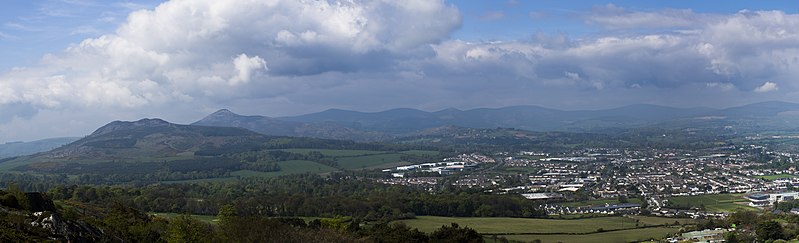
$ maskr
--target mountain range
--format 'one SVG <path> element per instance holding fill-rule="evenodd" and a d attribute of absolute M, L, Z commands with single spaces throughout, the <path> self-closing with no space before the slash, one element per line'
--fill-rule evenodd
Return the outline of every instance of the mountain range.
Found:
<path fill-rule="evenodd" d="M 74 137 L 64 137 L 62 138 L 52 138 L 33 141 L 27 142 L 11 142 L 3 144 L 0 144 L 0 158 L 4 158 L 11 157 L 33 154 L 38 152 L 50 150 L 72 142 L 80 138 Z"/>
<path fill-rule="evenodd" d="M 194 125 L 238 127 L 269 135 L 298 136 L 361 141 L 383 141 L 400 137 L 414 136 L 425 130 L 446 126 L 453 126 L 473 128 L 512 128 L 533 131 L 555 131 L 608 133 L 650 126 L 681 128 L 697 127 L 734 126 L 756 123 L 760 129 L 784 128 L 793 129 L 799 127 L 799 104 L 783 102 L 763 102 L 723 109 L 703 108 L 680 108 L 643 104 L 626 106 L 612 109 L 567 111 L 534 106 L 515 106 L 499 108 L 482 108 L 466 110 L 451 109 L 429 112 L 415 109 L 403 108 L 377 112 L 363 112 L 335 109 L 298 116 L 284 117 L 246 116 L 236 114 L 226 109 L 218 111 L 194 123 Z"/>
<path fill-rule="evenodd" d="M 161 161 L 171 158 L 192 158 L 198 152 L 223 150 L 248 149 L 252 144 L 256 145 L 268 140 L 267 136 L 244 129 L 225 127 L 209 127 L 173 124 L 159 119 L 142 119 L 134 122 L 115 121 L 99 128 L 91 134 L 66 145 L 47 151 L 25 156 L 1 160 L 0 170 L 6 170 L 20 166 L 33 165 L 27 170 L 52 171 L 57 171 L 77 162 L 87 162 L 91 164 L 102 161 Z"/>
<path fill-rule="evenodd" d="M 332 110 L 292 117 L 242 116 L 225 109 L 217 111 L 190 125 L 175 124 L 159 119 L 143 119 L 136 121 L 114 121 L 75 141 L 48 151 L 49 147 L 40 147 L 43 152 L 22 156 L 0 159 L 0 171 L 12 171 L 80 175 L 114 175 L 116 181 L 155 181 L 229 177 L 228 173 L 256 170 L 260 173 L 280 170 L 278 161 L 312 159 L 313 165 L 335 165 L 334 161 L 285 151 L 285 149 L 342 149 L 392 152 L 419 149 L 433 150 L 440 148 L 469 150 L 473 149 L 502 147 L 508 149 L 546 148 L 552 150 L 581 145 L 602 147 L 651 146 L 714 146 L 718 141 L 751 132 L 774 131 L 799 131 L 799 104 L 779 102 L 767 102 L 723 109 L 697 108 L 678 108 L 649 105 L 635 105 L 606 110 L 566 111 L 533 106 L 520 106 L 466 110 L 448 109 L 432 112 L 410 109 L 397 109 L 379 112 L 363 112 L 340 110 Z M 105 184 L 104 179 L 88 177 L 83 179 Z M 378 143 L 361 143 L 365 141 L 381 141 Z M 70 140 L 53 140 L 66 143 Z"/>
<path fill-rule="evenodd" d="M 768 130 L 799 130 L 799 104 L 783 102 L 763 102 L 723 109 L 703 108 L 680 108 L 643 104 L 626 106 L 612 109 L 567 111 L 536 106 L 515 106 L 499 108 L 482 108 L 466 110 L 448 109 L 431 112 L 405 108 L 376 112 L 363 112 L 335 109 L 298 116 L 284 117 L 251 116 L 240 115 L 224 108 L 189 125 L 172 124 L 158 119 L 144 119 L 134 122 L 112 122 L 84 138 L 58 138 L 29 142 L 19 142 L 0 144 L 0 158 L 27 155 L 54 149 L 46 155 L 55 158 L 69 159 L 75 156 L 90 157 L 112 152 L 121 156 L 126 154 L 175 156 L 193 153 L 209 147 L 233 146 L 233 141 L 255 140 L 262 141 L 269 140 L 261 135 L 347 140 L 359 142 L 391 141 L 406 141 L 417 137 L 446 136 L 462 132 L 459 128 L 485 129 L 510 128 L 538 132 L 581 132 L 614 134 L 649 128 L 699 131 L 704 130 L 731 132 L 760 132 Z M 236 134 L 226 140 L 213 134 Z"/>
<path fill-rule="evenodd" d="M 379 131 L 365 131 L 343 125 L 338 122 L 332 121 L 304 122 L 260 116 L 245 116 L 236 114 L 226 109 L 222 109 L 207 116 L 201 120 L 191 124 L 194 125 L 228 127 L 236 127 L 243 128 L 263 134 L 278 136 L 307 137 L 334 139 L 342 139 L 360 141 L 373 141 L 384 140 L 390 137 Z"/>
<path fill-rule="evenodd" d="M 235 127 L 219 127 L 175 124 L 159 119 L 150 119 L 146 118 L 136 121 L 115 121 L 101 127 L 90 134 L 73 142 L 51 150 L 29 155 L 0 159 L 0 171 L 14 170 L 53 173 L 115 173 L 130 174 L 138 172 L 149 172 L 154 173 L 158 171 L 175 172 L 191 168 L 207 172 L 220 173 L 215 169 L 226 170 L 255 167 L 266 155 L 253 155 L 252 152 L 260 152 L 286 148 L 349 149 L 379 149 L 379 145 L 361 144 L 350 141 L 298 137 L 270 136 Z M 241 162 L 242 157 L 253 158 Z"/>
<path fill-rule="evenodd" d="M 192 155 L 199 151 L 239 146 L 246 147 L 243 143 L 257 143 L 267 140 L 267 136 L 244 129 L 232 127 L 211 127 L 174 124 L 160 119 L 142 119 L 134 122 L 115 121 L 99 128 L 91 134 L 74 142 L 50 151 L 45 155 L 54 159 L 82 159 L 113 156 L 120 158 L 153 157 Z"/>

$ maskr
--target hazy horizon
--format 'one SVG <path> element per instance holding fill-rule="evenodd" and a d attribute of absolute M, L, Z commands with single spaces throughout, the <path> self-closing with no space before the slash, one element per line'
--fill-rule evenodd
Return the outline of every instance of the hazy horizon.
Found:
<path fill-rule="evenodd" d="M 428 110 L 404 107 L 400 107 L 382 110 L 353 110 L 334 108 L 329 108 L 324 110 L 302 113 L 275 116 L 267 114 L 253 114 L 237 112 L 238 111 L 228 108 L 221 108 L 217 110 L 188 121 L 182 122 L 177 122 L 159 117 L 141 117 L 128 120 L 110 120 L 82 134 L 77 134 L 55 137 L 52 136 L 48 137 L 35 138 L 27 140 L 18 140 L 0 141 L 0 144 L 37 141 L 55 138 L 72 137 L 83 137 L 88 135 L 101 126 L 116 121 L 122 121 L 131 122 L 146 119 L 161 119 L 171 123 L 188 125 L 198 121 L 216 112 L 223 110 L 227 110 L 237 115 L 246 116 L 261 116 L 275 118 L 287 118 L 311 114 L 319 113 L 331 110 L 340 110 L 367 113 L 377 113 L 400 109 L 412 109 L 432 113 L 452 109 L 456 109 L 462 111 L 467 111 L 479 109 L 498 109 L 512 107 L 514 106 L 503 106 L 501 107 L 476 107 L 463 109 L 459 108 L 448 108 L 432 110 Z M 564 109 L 535 105 L 515 105 L 518 106 L 535 106 L 547 109 L 551 109 L 563 111 L 597 111 L 608 110 L 630 106 L 641 105 L 650 105 L 683 109 L 701 108 L 721 110 L 729 108 L 739 107 L 741 106 L 713 107 L 702 106 L 688 107 L 666 106 L 651 104 L 632 104 L 628 105 L 591 109 Z M 754 103 L 744 104 L 747 105 L 769 102 L 781 102 L 779 101 L 766 101 Z"/>
<path fill-rule="evenodd" d="M 0 61 L 0 143 L 66 136 L 83 136 L 110 121 L 158 117 L 176 123 L 191 123 L 223 107 L 242 115 L 288 116 L 318 112 L 333 108 L 372 112 L 403 107 L 427 111 L 532 105 L 563 110 L 598 110 L 637 104 L 650 104 L 683 108 L 698 107 L 725 108 L 767 101 L 798 102 L 799 52 L 799 2 L 733 2 L 722 4 L 687 1 L 652 2 L 612 1 L 555 2 L 551 1 L 313 1 L 154 1 L 47 0 L 10 2 L 0 12 L 0 50 L 5 58 Z"/>

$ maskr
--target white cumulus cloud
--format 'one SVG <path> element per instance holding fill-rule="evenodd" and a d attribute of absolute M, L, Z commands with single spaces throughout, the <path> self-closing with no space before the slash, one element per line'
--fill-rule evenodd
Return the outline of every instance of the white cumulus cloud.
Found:
<path fill-rule="evenodd" d="M 770 82 L 765 82 L 764 84 L 760 86 L 755 89 L 754 92 L 762 93 L 767 92 L 774 91 L 778 90 L 778 87 L 776 83 Z"/>
<path fill-rule="evenodd" d="M 598 8 L 584 16 L 588 28 L 598 28 L 599 32 L 570 38 L 568 34 L 529 33 L 532 38 L 518 40 L 472 41 L 450 38 L 462 24 L 460 10 L 442 0 L 391 1 L 387 0 L 251 0 L 229 1 L 199 0 L 170 0 L 150 9 L 135 10 L 115 31 L 69 45 L 62 51 L 44 56 L 38 65 L 16 68 L 0 75 L 0 110 L 13 113 L 0 118 L 0 134 L 51 134 L 46 131 L 24 129 L 29 124 L 45 124 L 47 119 L 68 115 L 74 129 L 58 128 L 52 134 L 95 128 L 110 119 L 134 119 L 144 117 L 183 118 L 185 123 L 222 107 L 249 109 L 250 114 L 301 113 L 336 107 L 369 110 L 408 107 L 436 109 L 457 106 L 465 108 L 525 104 L 591 106 L 652 102 L 689 106 L 704 105 L 703 101 L 751 100 L 767 92 L 778 100 L 799 90 L 799 70 L 799 14 L 776 11 L 746 11 L 730 14 L 698 13 L 688 9 L 666 9 L 651 11 L 633 11 L 610 5 Z M 94 116 L 95 122 L 78 122 Z"/>
<path fill-rule="evenodd" d="M 521 85 L 539 84 L 544 85 L 569 85 L 581 88 L 616 88 L 649 86 L 663 88 L 676 88 L 701 86 L 724 90 L 751 91 L 764 84 L 760 80 L 766 79 L 773 83 L 788 84 L 793 83 L 799 71 L 799 14 L 791 14 L 780 11 L 758 11 L 697 17 L 691 11 L 673 10 L 662 12 L 632 12 L 620 10 L 616 18 L 630 18 L 615 24 L 632 28 L 648 28 L 653 27 L 642 16 L 655 16 L 667 14 L 674 18 L 684 19 L 695 31 L 676 30 L 637 34 L 632 33 L 618 34 L 612 33 L 594 38 L 565 39 L 561 36 L 555 45 L 545 36 L 531 40 L 496 42 L 478 42 L 448 41 L 435 45 L 436 59 L 421 66 L 431 69 L 444 69 L 443 75 L 460 75 L 471 78 L 476 73 L 495 73 L 493 80 L 501 79 Z M 783 85 L 779 88 L 796 89 L 795 85 Z M 437 71 L 429 70 L 426 74 L 433 74 Z"/>
<path fill-rule="evenodd" d="M 268 70 L 265 60 L 257 56 L 250 58 L 245 54 L 241 54 L 235 58 L 233 62 L 236 70 L 236 74 L 229 81 L 230 85 L 235 85 L 249 82 L 253 73 L 262 70 Z"/>
<path fill-rule="evenodd" d="M 175 100 L 198 99 L 229 99 L 236 95 L 242 85 L 252 84 L 255 79 L 264 80 L 281 76 L 302 76 L 328 72 L 345 72 L 389 68 L 393 62 L 423 53 L 426 48 L 447 38 L 451 32 L 460 26 L 460 16 L 457 9 L 440 1 L 419 0 L 398 2 L 385 0 L 379 1 L 315 1 L 311 0 L 255 1 L 171 0 L 149 10 L 139 10 L 130 14 L 125 22 L 113 33 L 85 40 L 66 48 L 63 52 L 46 55 L 39 66 L 26 67 L 0 75 L 0 90 L 7 91 L 0 95 L 0 104 L 27 103 L 43 108 L 55 108 L 63 106 L 132 107 L 156 105 Z"/>

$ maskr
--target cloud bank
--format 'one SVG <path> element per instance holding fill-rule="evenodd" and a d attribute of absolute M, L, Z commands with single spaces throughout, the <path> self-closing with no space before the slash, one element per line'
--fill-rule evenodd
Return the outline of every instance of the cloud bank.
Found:
<path fill-rule="evenodd" d="M 13 70 L 2 77 L 1 89 L 0 104 L 28 103 L 45 108 L 56 108 L 69 105 L 134 107 L 197 98 L 231 98 L 240 86 L 253 82 L 267 83 L 274 76 L 302 76 L 330 72 L 353 72 L 365 68 L 385 68 L 396 61 L 415 55 L 428 45 L 445 39 L 461 23 L 457 10 L 440 2 L 432 1 L 413 1 L 401 4 L 391 1 L 338 2 L 334 1 L 190 1 L 176 0 L 162 4 L 153 10 L 134 11 L 116 33 L 85 40 L 68 48 L 64 52 L 44 57 L 40 66 Z"/>
<path fill-rule="evenodd" d="M 0 139 L 60 135 L 89 130 L 110 120 L 157 116 L 188 123 L 215 109 L 227 107 L 246 113 L 273 115 L 305 113 L 333 107 L 368 110 L 408 107 L 427 109 L 535 104 L 559 107 L 610 106 L 637 103 L 654 103 L 683 106 L 722 105 L 733 99 L 737 104 L 769 98 L 796 100 L 796 78 L 799 72 L 799 15 L 776 11 L 743 11 L 733 14 L 701 14 L 689 10 L 671 9 L 648 12 L 632 11 L 611 5 L 601 6 L 581 15 L 587 25 L 602 29 L 597 33 L 576 38 L 532 32 L 527 40 L 472 41 L 449 38 L 463 24 L 458 8 L 442 1 L 312 1 L 308 0 L 256 1 L 171 0 L 149 10 L 134 11 L 116 31 L 70 45 L 64 51 L 43 56 L 39 65 L 16 68 L 0 75 L 0 108 L 5 113 L 0 121 Z M 64 115 L 65 128 L 31 129 L 30 124 L 45 124 Z"/>

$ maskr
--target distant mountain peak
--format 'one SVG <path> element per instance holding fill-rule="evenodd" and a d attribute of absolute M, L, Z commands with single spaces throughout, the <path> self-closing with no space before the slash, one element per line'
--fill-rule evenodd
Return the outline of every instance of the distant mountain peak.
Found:
<path fill-rule="evenodd" d="M 241 122 L 261 120 L 262 119 L 272 119 L 264 116 L 248 116 L 240 115 L 231 111 L 227 109 L 221 109 L 217 111 L 208 115 L 200 120 L 191 124 L 195 125 L 218 126 L 237 127 Z M 220 125 L 222 124 L 229 124 L 227 125 Z"/>
<path fill-rule="evenodd" d="M 235 115 L 239 115 L 233 112 L 228 109 L 225 109 L 223 108 L 209 115 L 214 116 L 222 116 Z"/>
<path fill-rule="evenodd" d="M 219 119 L 228 119 L 233 118 L 242 117 L 242 115 L 237 114 L 227 109 L 221 109 L 217 111 L 206 116 L 204 119 L 212 119 L 210 120 Z"/>
<path fill-rule="evenodd" d="M 455 108 L 448 108 L 444 109 L 437 112 L 462 112 L 462 110 Z"/>
<path fill-rule="evenodd" d="M 156 118 L 145 118 L 137 121 L 133 122 L 133 125 L 140 126 L 155 126 L 169 125 L 173 124 L 162 119 Z"/>
<path fill-rule="evenodd" d="M 157 118 L 146 118 L 136 121 L 115 121 L 101 127 L 91 134 L 94 135 L 99 135 L 108 133 L 122 129 L 125 129 L 135 127 L 156 127 L 171 126 L 175 124 L 173 124 L 161 119 Z"/>

